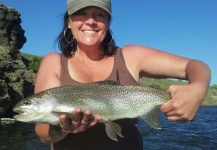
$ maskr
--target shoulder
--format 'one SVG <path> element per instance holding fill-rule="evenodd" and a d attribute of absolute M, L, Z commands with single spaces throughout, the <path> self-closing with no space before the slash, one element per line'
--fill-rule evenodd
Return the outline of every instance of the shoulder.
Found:
<path fill-rule="evenodd" d="M 35 83 L 35 92 L 37 92 L 53 87 L 59 86 L 60 85 L 60 81 L 61 63 L 61 58 L 60 54 L 56 53 L 57 52 L 53 52 L 51 53 L 50 53 L 45 56 L 44 57 L 42 61 L 38 72 L 37 75 Z"/>
<path fill-rule="evenodd" d="M 149 53 L 159 51 L 157 50 L 149 47 L 138 45 L 127 45 L 122 48 L 123 53 L 128 54 L 136 54 L 134 55 L 138 54 L 141 55 L 141 53 Z"/>
<path fill-rule="evenodd" d="M 50 53 L 45 56 L 44 57 L 42 61 L 42 62 L 46 63 L 50 63 L 48 64 L 53 63 L 55 62 L 55 64 L 59 62 L 61 60 L 60 56 L 61 57 L 60 55 L 62 55 L 56 52 L 52 52 Z"/>
<path fill-rule="evenodd" d="M 40 69 L 45 70 L 52 72 L 57 72 L 55 73 L 59 72 L 59 71 L 61 67 L 61 56 L 60 54 L 55 52 L 50 52 L 52 53 L 47 54 L 43 59 L 41 63 Z"/>
<path fill-rule="evenodd" d="M 45 68 L 47 69 L 51 67 L 51 69 L 53 69 L 59 66 L 61 66 L 61 58 L 60 54 L 55 52 L 52 52 L 50 53 L 45 56 L 44 57 L 42 60 L 40 67 L 41 68 Z"/>
<path fill-rule="evenodd" d="M 142 69 L 142 65 L 146 64 L 146 60 L 147 62 L 149 58 L 150 59 L 151 56 L 148 54 L 150 50 L 150 48 L 144 46 L 136 45 L 127 45 L 122 48 L 122 52 L 124 59 L 126 65 L 129 71 L 134 78 L 138 81 L 139 81 L 139 75 Z"/>
<path fill-rule="evenodd" d="M 137 62 L 141 59 L 143 60 L 147 58 L 145 57 L 148 57 L 150 58 L 150 56 L 154 55 L 155 51 L 156 53 L 156 50 L 145 46 L 135 45 L 127 45 L 123 47 L 122 50 L 123 55 L 126 61 L 129 60 L 133 60 Z"/>

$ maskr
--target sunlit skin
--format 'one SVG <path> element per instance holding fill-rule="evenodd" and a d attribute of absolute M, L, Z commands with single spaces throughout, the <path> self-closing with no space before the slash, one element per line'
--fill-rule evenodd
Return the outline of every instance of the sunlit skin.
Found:
<path fill-rule="evenodd" d="M 78 44 L 78 49 L 79 49 L 87 53 L 92 53 L 92 50 L 101 50 L 102 48 L 101 46 L 104 39 L 109 28 L 109 21 L 108 14 L 103 10 L 99 8 L 95 7 L 88 7 L 90 8 L 83 9 L 70 16 L 68 20 L 68 26 L 71 30 Z M 88 48 L 88 49 L 85 48 L 89 47 Z"/>
<path fill-rule="evenodd" d="M 172 95 L 172 99 L 162 105 L 161 110 L 168 118 L 171 121 L 177 121 L 184 122 L 193 120 L 194 117 L 200 105 L 204 100 L 210 79 L 210 70 L 208 66 L 202 62 L 197 60 L 193 60 L 174 55 L 158 50 L 143 46 L 133 45 L 127 45 L 122 48 L 123 55 L 127 68 L 135 80 L 139 82 L 142 76 L 154 77 L 177 78 L 189 80 L 189 84 L 183 85 L 171 85 L 168 90 Z M 68 60 L 68 67 L 70 76 L 76 81 L 84 83 L 88 83 L 105 80 L 111 73 L 114 62 L 114 56 L 106 57 L 102 56 L 102 42 L 106 35 L 106 33 L 109 28 L 109 21 L 108 14 L 102 9 L 95 7 L 89 7 L 81 10 L 74 15 L 71 15 L 68 19 L 68 26 L 71 30 L 78 44 L 76 54 Z M 62 135 L 57 135 L 48 124 L 37 124 L 35 130 L 42 142 L 47 143 L 57 142 L 65 138 L 70 133 L 76 133 L 85 131 L 88 128 L 95 125 L 100 119 L 99 115 L 92 117 L 91 110 L 81 110 L 81 108 L 76 108 L 72 113 L 76 116 L 71 119 L 62 114 L 60 117 L 60 126 L 62 130 Z M 44 57 L 38 72 L 35 85 L 35 93 L 54 87 L 61 86 L 61 59 L 59 53 L 53 52 Z"/>

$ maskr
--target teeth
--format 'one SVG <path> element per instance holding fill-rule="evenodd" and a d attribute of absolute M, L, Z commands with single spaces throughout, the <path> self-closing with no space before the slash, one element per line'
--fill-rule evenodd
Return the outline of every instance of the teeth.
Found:
<path fill-rule="evenodd" d="M 96 31 L 88 30 L 82 31 L 85 33 L 91 34 L 96 33 Z"/>

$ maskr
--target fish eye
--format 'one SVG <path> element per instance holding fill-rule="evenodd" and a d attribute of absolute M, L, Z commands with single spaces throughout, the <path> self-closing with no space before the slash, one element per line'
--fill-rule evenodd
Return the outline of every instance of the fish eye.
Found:
<path fill-rule="evenodd" d="M 25 105 L 30 105 L 32 103 L 28 100 L 26 100 L 22 103 Z"/>

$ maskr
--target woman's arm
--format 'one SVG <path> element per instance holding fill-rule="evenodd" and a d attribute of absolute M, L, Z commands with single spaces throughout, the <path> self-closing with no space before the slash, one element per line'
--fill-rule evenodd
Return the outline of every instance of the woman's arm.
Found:
<path fill-rule="evenodd" d="M 166 114 L 166 115 L 170 121 L 189 121 L 193 120 L 195 116 L 198 109 L 203 101 L 204 101 L 206 94 L 210 81 L 210 70 L 208 66 L 202 62 L 197 60 L 190 60 L 186 66 L 186 74 L 185 78 L 189 80 L 189 84 L 185 85 L 171 85 L 168 90 L 172 95 L 172 99 L 166 103 L 161 107 L 161 111 Z"/>
<path fill-rule="evenodd" d="M 87 129 L 87 128 L 96 124 L 100 118 L 99 116 L 94 116 L 96 117 L 91 120 L 91 112 L 90 110 L 86 110 L 82 113 L 81 114 L 82 110 L 79 108 L 77 108 L 71 113 L 76 117 L 72 118 L 68 118 L 64 115 L 60 115 L 60 129 L 61 127 L 60 133 L 55 130 L 54 126 L 47 124 L 36 124 L 35 129 L 36 134 L 37 134 L 42 142 L 46 143 L 50 143 L 59 141 L 63 139 L 70 133 L 76 133 L 81 132 Z M 43 59 L 38 72 L 35 84 L 35 93 L 51 88 L 60 86 L 61 85 L 60 81 L 61 61 L 60 55 L 57 53 L 51 53 L 46 56 Z"/>
<path fill-rule="evenodd" d="M 33 92 L 37 93 L 44 90 L 51 88 L 60 86 L 60 68 L 61 66 L 60 61 L 61 63 L 59 54 L 55 53 L 51 53 L 44 57 L 41 63 L 37 76 L 35 84 L 35 91 Z M 36 124 L 35 129 L 36 134 L 37 134 L 42 142 L 47 143 L 48 143 L 61 140 L 62 139 L 68 134 L 63 132 L 60 134 L 61 133 L 56 133 L 54 129 L 48 124 Z"/>
<path fill-rule="evenodd" d="M 134 78 L 138 81 L 140 77 L 144 76 L 153 77 L 153 78 L 157 77 L 172 78 L 185 79 L 189 81 L 189 84 L 179 85 L 171 85 L 168 90 L 172 95 L 172 99 L 166 103 L 162 105 L 161 110 L 167 116 L 169 120 L 174 121 L 189 121 L 193 119 L 200 105 L 203 101 L 206 95 L 210 80 L 210 70 L 208 66 L 202 62 L 197 60 L 193 60 L 168 53 L 143 46 L 129 45 L 123 48 L 123 53 L 126 63 L 127 67 Z"/>

